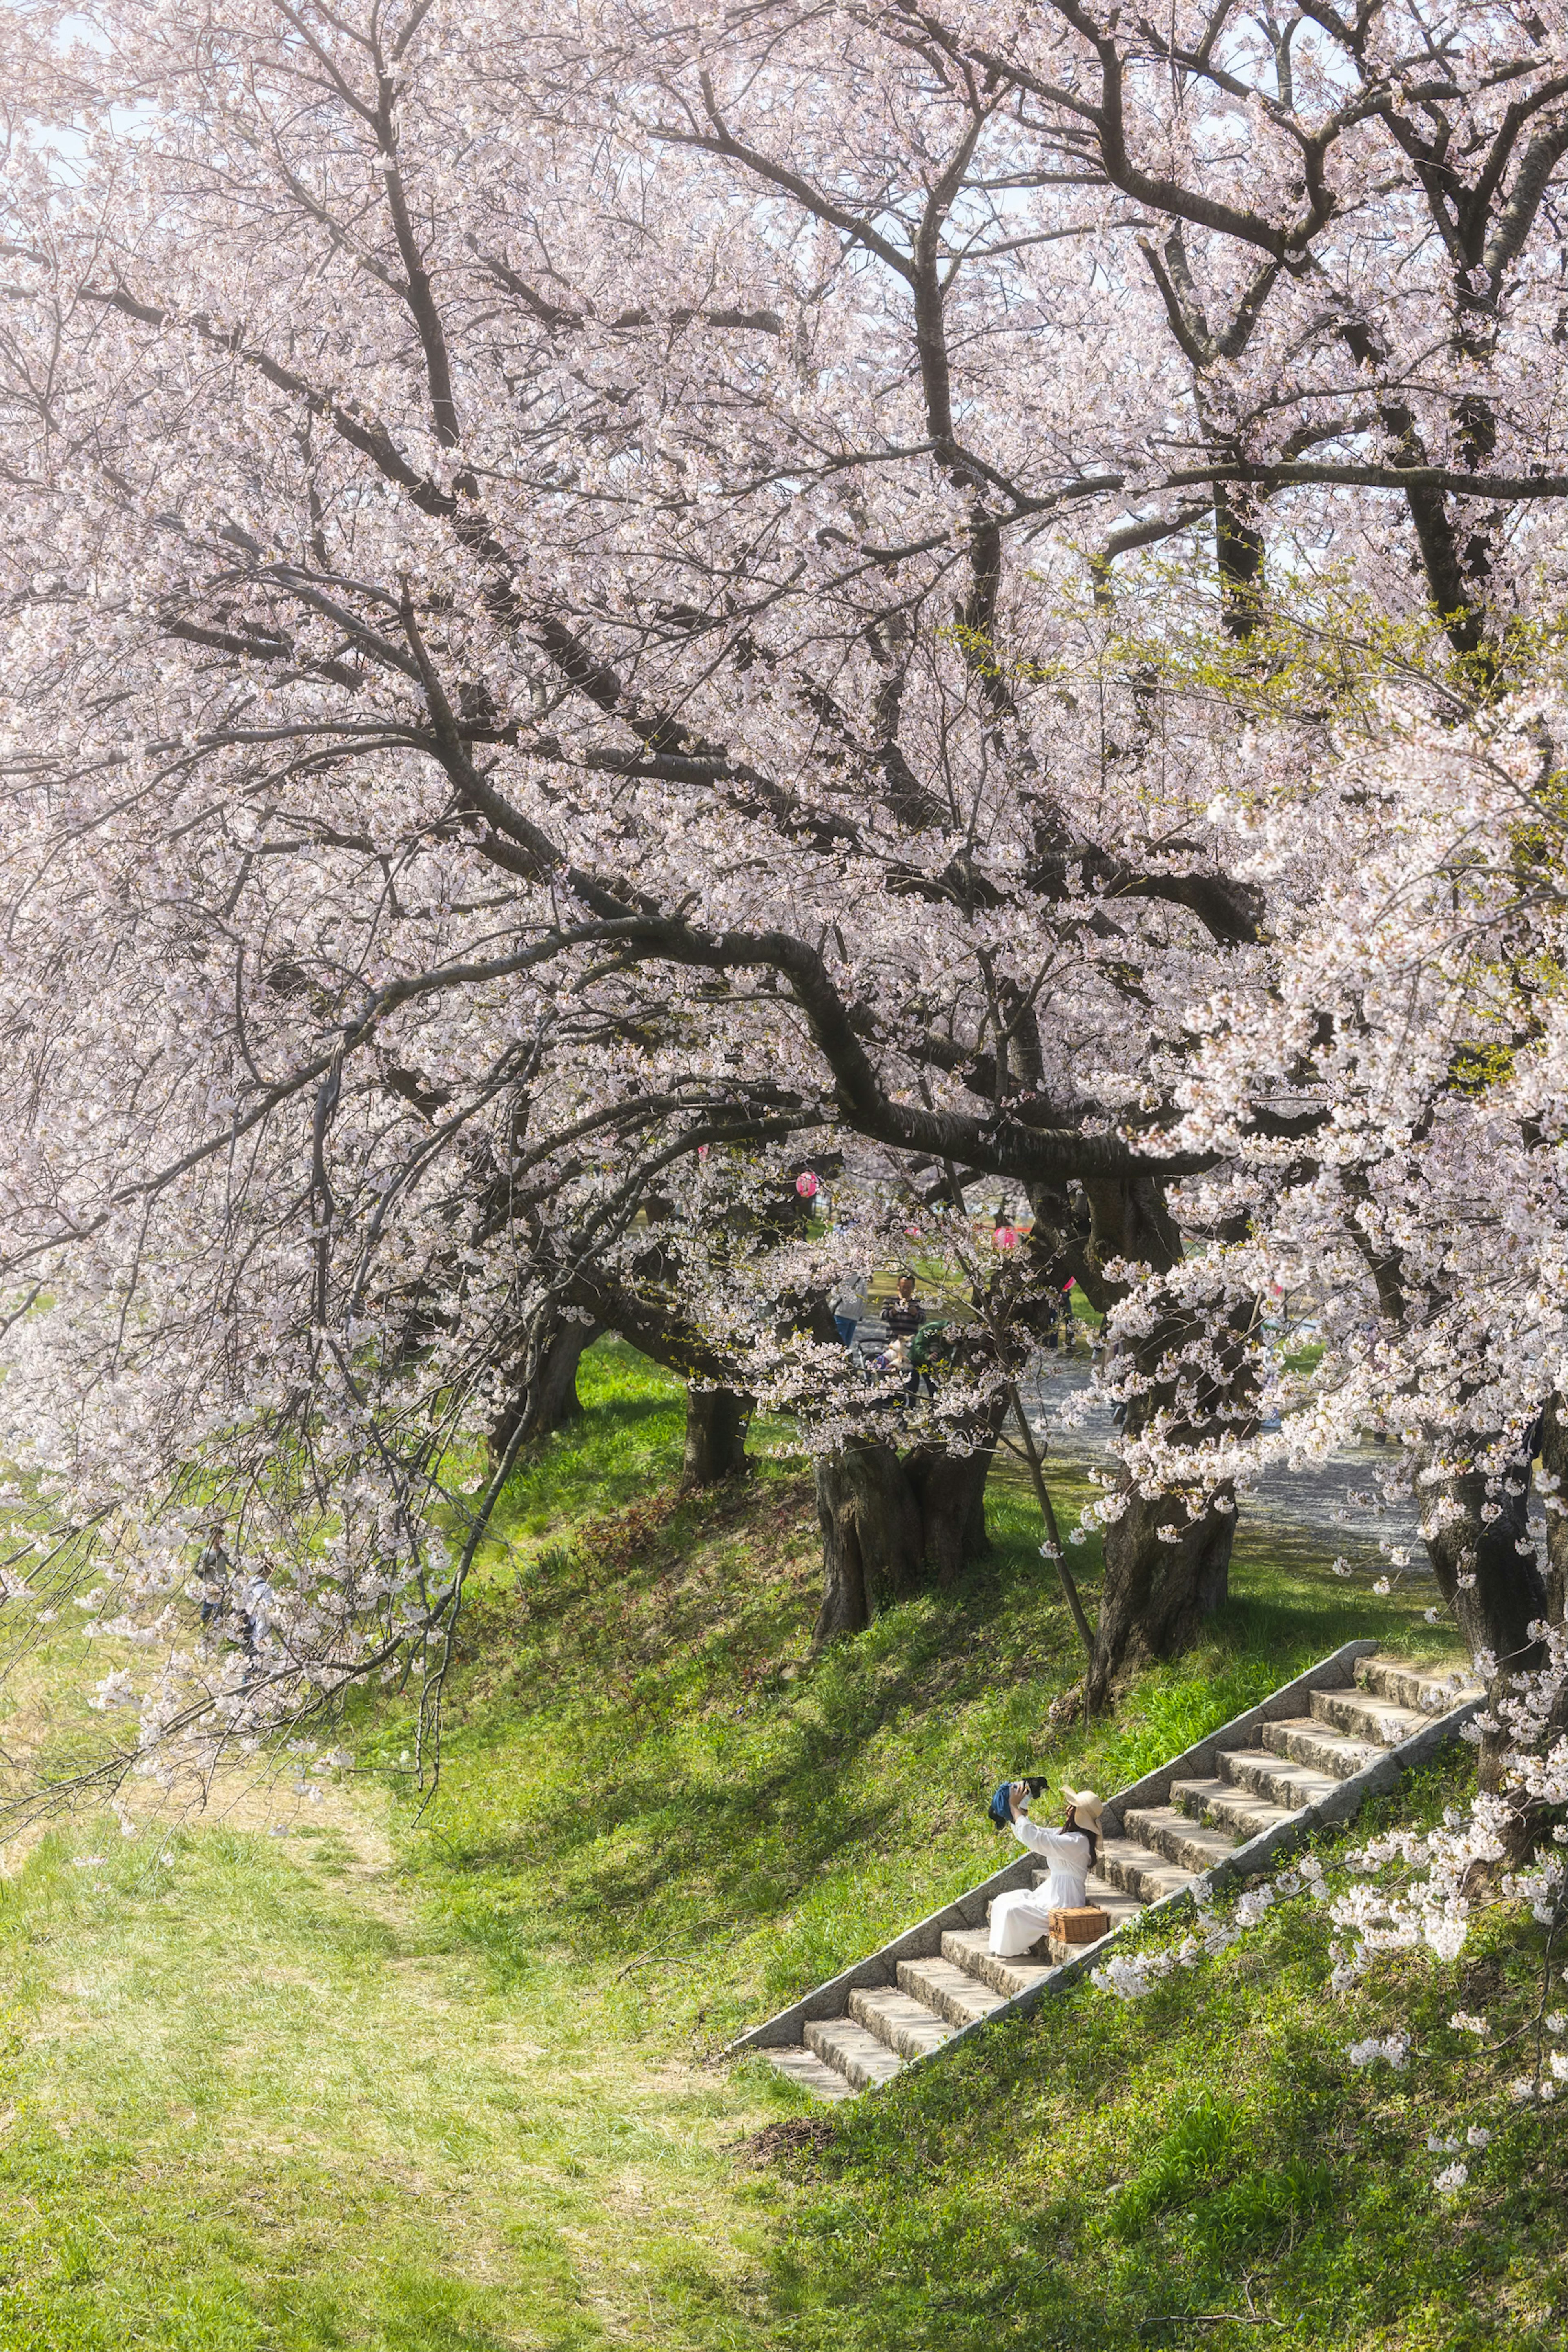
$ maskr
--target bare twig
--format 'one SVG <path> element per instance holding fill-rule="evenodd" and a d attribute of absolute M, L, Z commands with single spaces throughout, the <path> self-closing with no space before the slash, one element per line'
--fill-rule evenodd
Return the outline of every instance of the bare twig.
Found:
<path fill-rule="evenodd" d="M 1040 1455 L 1016 1384 L 1009 1381 L 1007 1392 L 1018 1422 L 1035 1493 L 1047 1531 L 1051 1550 L 1069 1608 L 1088 1657 L 1093 1658 L 1094 1641 L 1075 1581 L 1067 1564 L 1055 1514 L 1043 1476 Z"/>

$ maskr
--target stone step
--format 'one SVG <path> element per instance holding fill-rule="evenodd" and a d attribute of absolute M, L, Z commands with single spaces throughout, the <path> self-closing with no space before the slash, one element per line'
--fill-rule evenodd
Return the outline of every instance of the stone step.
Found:
<path fill-rule="evenodd" d="M 1262 1725 L 1256 1747 L 1218 1753 L 1211 1775 L 1172 1781 L 1166 1804 L 1129 1809 L 1117 1836 L 1103 1840 L 1098 1867 L 1088 1879 L 1087 1898 L 1108 1911 L 1113 1929 L 1152 1903 L 1179 1893 L 1254 1836 L 1290 1822 L 1426 1724 L 1482 1694 L 1458 1668 L 1423 1668 L 1395 1657 L 1375 1655 L 1356 1662 L 1354 1686 L 1312 1692 L 1303 1715 Z M 852 1989 L 846 2015 L 808 2022 L 801 2042 L 760 2052 L 780 2074 L 819 2099 L 840 2101 L 884 2082 L 1047 1981 L 1060 1964 L 1102 1949 L 1043 1938 L 1030 1954 L 1006 1959 L 990 1955 L 986 1927 L 949 1930 L 942 1936 L 940 1955 L 896 1962 L 896 1983 Z M 1050 1874 L 1040 1870 L 1033 1885 L 1042 1890 Z"/>
<path fill-rule="evenodd" d="M 1132 1808 L 1124 1817 L 1124 1828 L 1155 1853 L 1197 1876 L 1228 1857 L 1239 1841 L 1223 1831 L 1193 1822 L 1186 1813 L 1171 1805 Z"/>
<path fill-rule="evenodd" d="M 1169 1793 L 1171 1804 L 1192 1819 L 1221 1831 L 1239 1843 L 1291 1820 L 1297 1809 L 1260 1796 L 1255 1790 L 1242 1788 L 1223 1778 L 1172 1781 Z"/>
<path fill-rule="evenodd" d="M 1275 1754 L 1310 1767 L 1343 1782 L 1383 1752 L 1380 1746 L 1345 1736 L 1315 1718 L 1310 1717 L 1279 1720 L 1264 1725 L 1261 1735 L 1264 1747 Z"/>
<path fill-rule="evenodd" d="M 1197 1873 L 1169 1861 L 1135 1838 L 1106 1838 L 1100 1843 L 1100 1869 L 1113 1889 L 1134 1895 L 1143 1906 L 1190 1887 Z"/>
<path fill-rule="evenodd" d="M 1468 1673 L 1454 1667 L 1417 1668 L 1393 1658 L 1376 1656 L 1358 1661 L 1354 1669 L 1355 1682 L 1367 1692 L 1428 1717 L 1439 1716 L 1469 1700 L 1482 1696 L 1481 1687 Z"/>
<path fill-rule="evenodd" d="M 1086 1882 L 1086 1893 L 1090 1902 L 1100 1906 L 1111 1914 L 1113 1926 L 1127 1918 L 1137 1916 L 1145 1906 L 1141 1897 L 1112 1884 L 1096 1872 L 1091 1872 Z"/>
<path fill-rule="evenodd" d="M 1335 1774 L 1304 1763 L 1290 1761 L 1264 1748 L 1256 1750 L 1225 1751 L 1219 1759 L 1221 1770 L 1235 1787 L 1294 1812 L 1330 1796 L 1340 1783 Z"/>
<path fill-rule="evenodd" d="M 854 1988 L 850 1994 L 849 2015 L 902 2059 L 912 2060 L 929 2054 L 952 2038 L 954 2027 L 916 1996 L 904 1989 L 882 1988 Z"/>
<path fill-rule="evenodd" d="M 902 1960 L 896 1965 L 899 1986 L 957 2029 L 990 2016 L 1005 2005 L 1007 1997 L 959 1965 L 941 1957 L 915 1960 Z"/>
<path fill-rule="evenodd" d="M 942 1937 L 942 1957 L 1008 1999 L 1032 1990 L 1050 1974 L 1052 1962 L 1026 1956 L 1004 1958 L 989 1954 L 988 1932 L 984 1929 L 947 1930 Z"/>
<path fill-rule="evenodd" d="M 851 2099 L 856 2091 L 845 2077 L 800 2044 L 765 2049 L 761 2053 L 779 2073 L 820 2099 L 833 2101 Z"/>
<path fill-rule="evenodd" d="M 1139 1897 L 1113 1885 L 1092 1871 L 1086 1881 L 1086 1896 L 1088 1902 L 1104 1909 L 1111 1915 L 1113 1924 L 1118 1924 L 1124 1919 L 1136 1915 L 1144 1906 Z M 1033 1884 L 1037 1893 L 1048 1884 L 1050 1874 L 1044 1871 L 1035 1874 Z"/>
<path fill-rule="evenodd" d="M 805 2047 L 824 2063 L 835 2069 L 856 2092 L 893 2080 L 905 2062 L 862 2025 L 847 2017 L 809 2021 L 804 2032 Z"/>
<path fill-rule="evenodd" d="M 1361 1690 L 1316 1690 L 1310 1695 L 1310 1712 L 1313 1718 L 1383 1749 L 1392 1748 L 1418 1729 L 1428 1718 L 1419 1711 L 1400 1706 L 1397 1702 Z"/>

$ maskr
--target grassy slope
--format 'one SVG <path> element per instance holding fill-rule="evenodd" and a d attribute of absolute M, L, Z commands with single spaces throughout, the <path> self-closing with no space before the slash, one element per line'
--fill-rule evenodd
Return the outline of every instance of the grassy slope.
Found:
<path fill-rule="evenodd" d="M 1354 1633 L 1434 1651 L 1411 1603 L 1335 1584 L 1313 1555 L 1239 1550 L 1236 1601 L 1200 1653 L 1141 1682 L 1113 1727 L 1062 1735 L 1041 1728 L 1077 1664 L 1021 1487 L 999 1485 L 994 1559 L 964 1591 L 903 1608 L 813 1667 L 807 1655 L 815 1583 L 814 1528 L 799 1475 L 775 1461 L 745 1497 L 649 1507 L 680 1456 L 679 1396 L 623 1349 L 599 1348 L 584 1361 L 591 1412 L 522 1481 L 472 1625 L 438 1798 L 419 1818 L 396 1768 L 406 1733 L 392 1716 L 360 1727 L 361 1778 L 274 1839 L 253 1812 L 179 1836 L 164 1866 L 91 1825 L 32 1854 L 0 1902 L 8 2031 L 0 2190 L 12 2240 L 0 2280 L 0 2349 L 144 2343 L 182 2347 L 719 2347 L 1255 2342 L 1249 2293 L 1276 2341 L 1311 2347 L 1501 2342 L 1506 2297 L 1484 2232 L 1437 2217 L 1406 2087 L 1348 2074 L 1340 2052 L 1384 1996 L 1333 2002 L 1316 1928 L 1255 1943 L 1131 2011 L 1088 1994 L 989 2038 L 835 2119 L 802 2173 L 739 2168 L 727 2147 L 800 2103 L 757 2063 L 731 2073 L 703 2063 L 731 2031 L 994 1864 L 978 1803 L 1001 1772 L 1030 1763 L 1112 1787 Z M 1505 2267 L 1561 2231 L 1541 2198 L 1498 2213 Z M 1541 2294 L 1511 2287 L 1513 2341 L 1534 2342 Z M 1464 1968 L 1433 1971 L 1433 2019 L 1469 1987 Z"/>

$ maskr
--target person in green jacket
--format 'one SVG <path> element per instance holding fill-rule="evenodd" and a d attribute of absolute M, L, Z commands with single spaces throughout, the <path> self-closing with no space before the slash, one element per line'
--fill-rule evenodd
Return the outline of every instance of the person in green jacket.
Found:
<path fill-rule="evenodd" d="M 950 1345 L 946 1318 L 931 1316 L 925 1318 L 908 1341 L 910 1372 L 906 1394 L 911 1403 L 916 1400 L 918 1383 L 924 1381 L 928 1397 L 935 1398 L 934 1370 L 945 1360 Z"/>

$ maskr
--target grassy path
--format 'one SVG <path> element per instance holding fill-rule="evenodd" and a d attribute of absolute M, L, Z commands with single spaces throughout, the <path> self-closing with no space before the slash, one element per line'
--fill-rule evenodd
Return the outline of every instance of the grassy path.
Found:
<path fill-rule="evenodd" d="M 0 1960 L 6 1990 L 0 2176 L 8 2241 L 0 2267 L 0 2342 L 7 2352 L 150 2346 L 193 2352 L 353 2346 L 410 2351 L 722 2342 L 747 2252 L 745 2217 L 715 2150 L 747 2122 L 746 2095 L 713 2074 L 670 2063 L 640 2069 L 600 2043 L 565 1972 L 544 1970 L 503 1990 L 472 1948 L 431 1930 L 373 1822 L 340 1800 L 287 1838 L 227 1825 L 199 1829 L 171 1841 L 47 1840 L 2 1893 Z"/>

